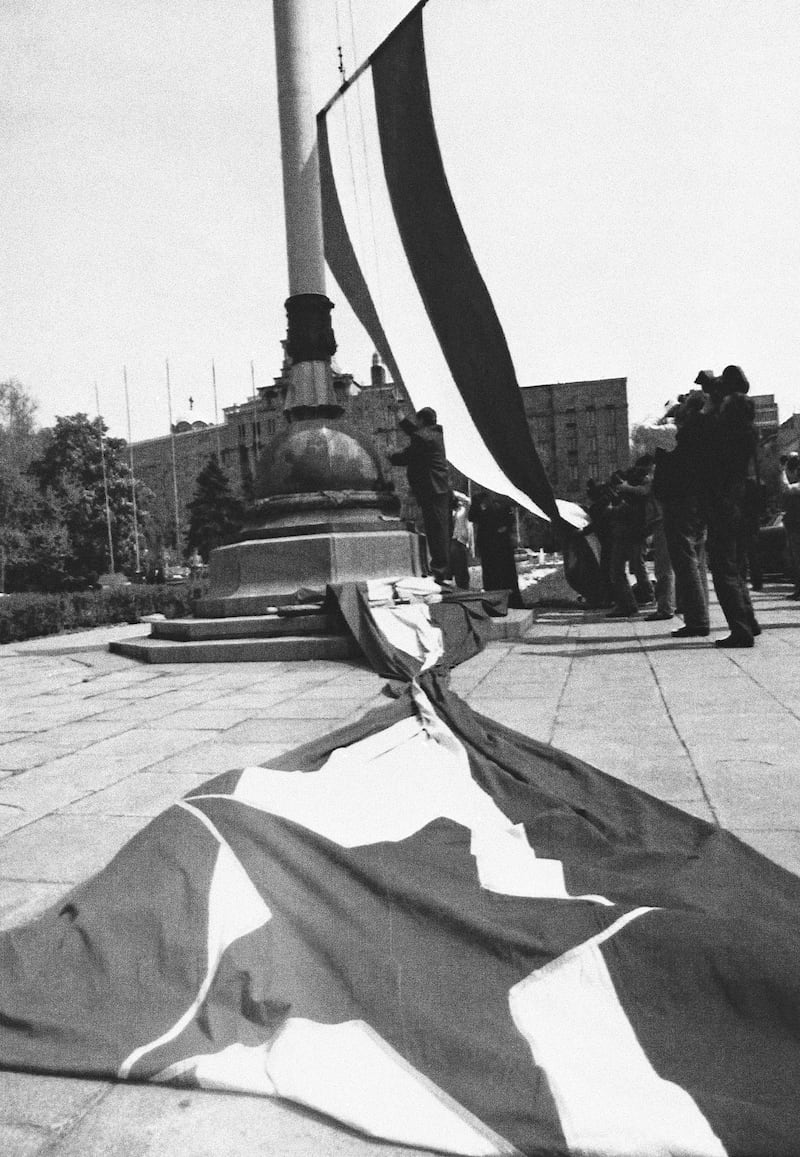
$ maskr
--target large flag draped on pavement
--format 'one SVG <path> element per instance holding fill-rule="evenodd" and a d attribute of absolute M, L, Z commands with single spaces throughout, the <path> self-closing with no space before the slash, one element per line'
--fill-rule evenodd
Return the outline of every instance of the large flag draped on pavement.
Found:
<path fill-rule="evenodd" d="M 402 380 L 416 407 L 434 406 L 444 426 L 449 459 L 471 479 L 551 518 L 558 518 L 553 494 L 530 435 L 515 372 L 503 330 L 463 229 L 443 165 L 433 116 L 424 44 L 425 4 L 422 0 L 318 118 L 318 129 L 326 257 L 334 276 L 397 382 Z M 363 148 L 352 147 L 356 133 Z"/>
<path fill-rule="evenodd" d="M 377 1137 L 456 1154 L 570 1154 L 639 1157 L 796 1156 L 800 1134 L 800 881 L 723 832 L 560 752 L 476 715 L 433 676 L 424 676 L 392 704 L 272 765 L 224 773 L 197 789 L 139 833 L 106 869 L 33 923 L 0 936 L 0 1063 L 6 1068 L 181 1084 L 288 1098 Z"/>

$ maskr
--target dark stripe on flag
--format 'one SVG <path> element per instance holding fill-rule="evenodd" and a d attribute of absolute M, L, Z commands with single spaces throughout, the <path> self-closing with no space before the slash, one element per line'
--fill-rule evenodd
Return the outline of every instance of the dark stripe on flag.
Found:
<path fill-rule="evenodd" d="M 106 1078 L 115 1076 L 122 1062 L 134 1048 L 158 1036 L 181 1016 L 200 987 L 206 969 L 208 893 L 219 845 L 199 823 L 190 821 L 185 812 L 174 806 L 133 837 L 102 872 L 83 884 L 33 923 L 0 934 L 0 1067 Z"/>
<path fill-rule="evenodd" d="M 507 998 L 511 987 L 534 970 L 613 923 L 621 910 L 588 904 L 503 896 L 480 887 L 467 829 L 442 818 L 400 842 L 344 848 L 301 826 L 222 799 L 197 802 L 233 849 L 273 913 L 269 931 L 269 974 L 263 981 L 272 1008 L 286 1003 L 292 1016 L 332 1024 L 362 1018 L 415 1068 L 523 1152 L 563 1153 L 564 1141 L 548 1084 L 513 1023 Z"/>
<path fill-rule="evenodd" d="M 372 59 L 373 84 L 384 169 L 391 202 L 409 264 L 443 354 L 470 413 L 492 456 L 512 483 L 529 496 L 549 517 L 559 521 L 553 493 L 531 438 L 510 353 L 491 298 L 473 256 L 452 199 L 435 132 L 426 67 L 421 8 L 412 13 L 386 41 Z"/>
<path fill-rule="evenodd" d="M 660 1076 L 685 1088 L 714 1127 L 728 1154 L 744 1157 L 797 1157 L 800 1135 L 798 1036 L 800 1032 L 800 981 L 797 967 L 800 951 L 798 930 L 759 921 L 757 912 L 745 923 L 740 916 L 721 920 L 708 912 L 658 911 L 628 925 L 601 949 L 615 988 L 637 1038 Z"/>

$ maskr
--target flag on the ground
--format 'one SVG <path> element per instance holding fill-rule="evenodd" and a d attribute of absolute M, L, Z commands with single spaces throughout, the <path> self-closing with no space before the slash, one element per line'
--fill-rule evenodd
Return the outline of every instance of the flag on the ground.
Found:
<path fill-rule="evenodd" d="M 458 1154 L 730 1155 L 776 1157 L 798 1153 L 800 1049 L 800 881 L 725 833 L 564 754 L 477 715 L 430 676 L 396 702 L 266 768 L 227 772 L 192 793 L 137 835 L 104 870 L 35 923 L 0 936 L 0 1063 L 7 1068 L 177 1083 L 290 1098 L 377 1137 Z"/>
<path fill-rule="evenodd" d="M 326 258 L 338 284 L 397 382 L 403 382 L 416 407 L 434 406 L 444 427 L 449 460 L 469 477 L 490 489 L 505 493 L 549 518 L 558 518 L 553 493 L 530 436 L 516 374 L 501 324 L 467 239 L 448 184 L 435 127 L 425 56 L 424 23 L 428 13 L 422 0 L 318 118 L 318 131 Z M 354 135 L 363 147 L 351 147 Z"/>

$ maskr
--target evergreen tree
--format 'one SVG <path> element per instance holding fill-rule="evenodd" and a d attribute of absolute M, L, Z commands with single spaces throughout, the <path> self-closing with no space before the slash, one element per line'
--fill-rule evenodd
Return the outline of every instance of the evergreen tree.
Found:
<path fill-rule="evenodd" d="M 190 522 L 186 540 L 187 554 L 196 548 L 206 563 L 211 550 L 229 541 L 242 528 L 244 513 L 242 502 L 232 491 L 228 477 L 220 465 L 216 453 L 212 453 L 206 465 L 201 471 L 196 480 L 194 496 L 188 504 Z"/>

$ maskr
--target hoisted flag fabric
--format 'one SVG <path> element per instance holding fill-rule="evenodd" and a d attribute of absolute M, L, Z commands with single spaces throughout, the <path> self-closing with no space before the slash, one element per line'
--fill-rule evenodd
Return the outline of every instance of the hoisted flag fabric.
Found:
<path fill-rule="evenodd" d="M 503 330 L 463 229 L 444 169 L 435 127 L 425 58 L 424 25 L 426 9 L 422 3 L 398 26 L 352 83 L 318 116 L 318 130 L 326 258 L 336 280 L 396 380 L 403 382 L 416 408 L 434 406 L 444 427 L 448 458 L 477 483 L 506 494 L 548 518 L 558 518 L 554 496 L 530 435 L 516 375 Z M 352 148 L 351 137 L 356 131 L 364 149 Z"/>
<path fill-rule="evenodd" d="M 9 1069 L 165 1083 L 288 1098 L 379 1139 L 474 1157 L 502 1154 L 650 1157 L 789 1157 L 799 1151 L 800 881 L 725 833 L 573 758 L 475 714 L 430 675 L 393 703 L 267 767 L 227 772 L 195 790 L 133 838 L 106 868 L 35 922 L 0 935 L 0 1064 Z"/>

